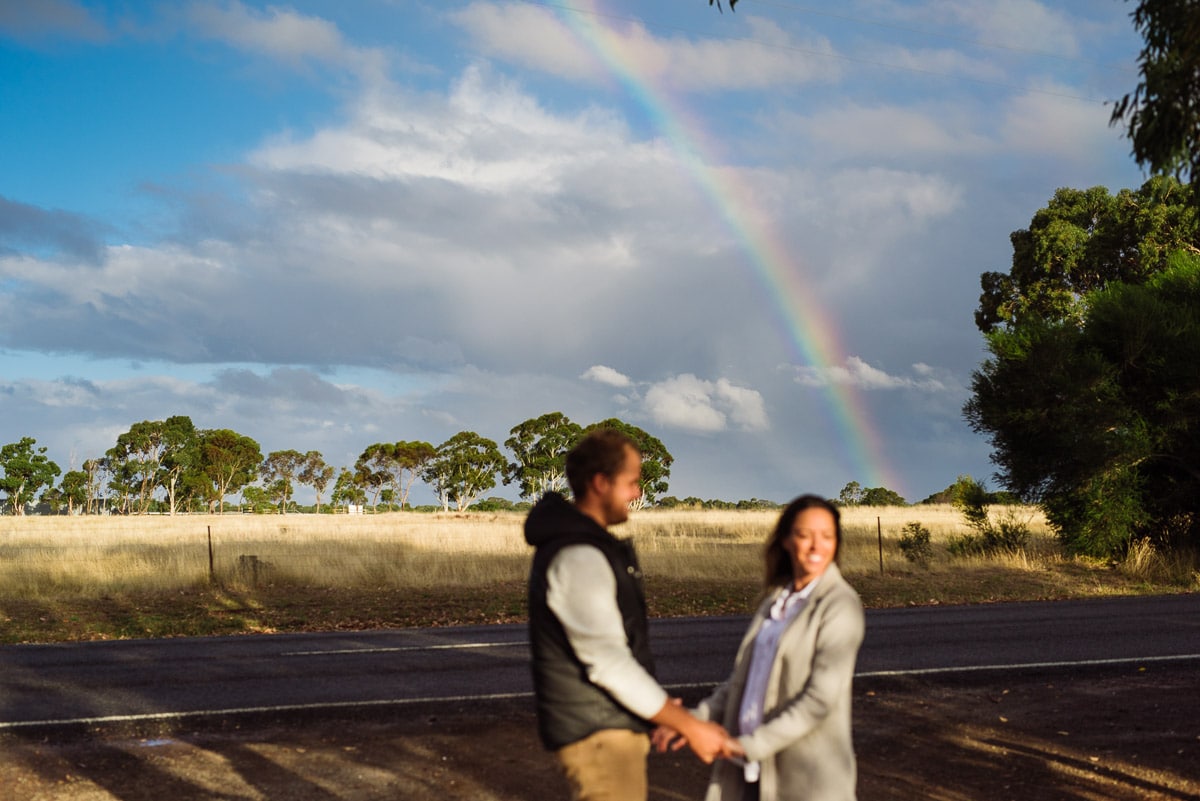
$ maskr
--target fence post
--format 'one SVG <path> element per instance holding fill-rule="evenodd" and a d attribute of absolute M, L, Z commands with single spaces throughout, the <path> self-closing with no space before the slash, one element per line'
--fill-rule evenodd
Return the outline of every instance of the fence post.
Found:
<path fill-rule="evenodd" d="M 214 557 L 211 532 L 211 525 L 207 526 L 208 538 L 209 575 L 210 584 L 216 583 L 215 582 Z"/>
<path fill-rule="evenodd" d="M 879 558 L 879 562 L 881 577 L 884 573 L 883 551 L 882 540 L 882 535 L 880 517 L 877 515 L 877 530 L 878 538 Z"/>

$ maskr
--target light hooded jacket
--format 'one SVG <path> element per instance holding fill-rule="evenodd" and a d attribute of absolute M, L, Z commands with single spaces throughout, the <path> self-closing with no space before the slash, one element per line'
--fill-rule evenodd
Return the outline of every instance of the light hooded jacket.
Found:
<path fill-rule="evenodd" d="M 860 599 L 834 564 L 829 565 L 803 608 L 782 633 L 767 684 L 763 710 L 763 722 L 753 733 L 738 737 L 748 759 L 761 763 L 760 794 L 762 801 L 855 801 L 857 771 L 851 732 L 852 679 L 866 624 Z M 757 634 L 773 603 L 783 591 L 782 587 L 770 592 L 755 614 L 739 648 L 731 677 L 697 706 L 697 716 L 718 721 L 732 733 L 737 733 L 740 705 Z M 744 784 L 742 767 L 727 760 L 717 760 L 705 801 L 740 801 Z"/>

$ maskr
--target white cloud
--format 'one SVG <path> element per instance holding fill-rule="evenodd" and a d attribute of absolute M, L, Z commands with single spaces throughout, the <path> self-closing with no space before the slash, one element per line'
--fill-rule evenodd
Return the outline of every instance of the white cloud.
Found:
<path fill-rule="evenodd" d="M 884 47 L 871 50 L 865 57 L 874 65 L 885 65 L 883 69 L 899 68 L 904 71 L 920 74 L 924 73 L 939 76 L 950 76 L 997 82 L 1005 79 L 1006 75 L 1003 68 L 989 59 L 972 56 L 955 49 L 937 48 L 914 49 L 899 47 Z"/>
<path fill-rule="evenodd" d="M 929 11 L 943 19 L 957 20 L 967 26 L 977 40 L 987 44 L 1010 48 L 1020 51 L 1040 51 L 1066 57 L 1079 55 L 1078 31 L 1080 22 L 1062 12 L 1036 0 L 1009 0 L 999 3 L 988 0 L 939 0 L 929 4 Z"/>
<path fill-rule="evenodd" d="M 796 383 L 813 387 L 822 387 L 832 385 L 848 385 L 864 390 L 883 390 L 910 389 L 925 392 L 943 392 L 952 388 L 943 380 L 936 375 L 937 370 L 924 363 L 913 364 L 914 377 L 892 375 L 869 364 L 857 356 L 848 356 L 843 365 L 819 366 L 802 366 L 793 368 Z"/>
<path fill-rule="evenodd" d="M 1039 92 L 1029 92 L 1014 97 L 1008 102 L 1000 130 L 1006 150 L 1038 157 L 1060 158 L 1075 162 L 1090 162 L 1096 159 L 1097 154 L 1113 147 L 1120 140 L 1119 131 L 1109 126 L 1111 109 L 1098 102 L 1077 99 L 1079 91 L 1066 86 L 1045 84 L 1038 87 Z"/>
<path fill-rule="evenodd" d="M 432 179 L 491 193 L 545 194 L 560 190 L 564 174 L 609 156 L 625 142 L 626 130 L 609 114 L 592 109 L 566 117 L 550 113 L 516 84 L 477 65 L 467 68 L 444 103 L 394 92 L 373 92 L 363 95 L 346 124 L 322 129 L 308 139 L 296 141 L 285 135 L 267 143 L 249 156 L 251 163 L 273 171 L 334 174 L 397 181 Z"/>
<path fill-rule="evenodd" d="M 732 422 L 741 429 L 756 431 L 769 429 L 769 422 L 763 399 L 760 393 L 748 388 L 736 386 L 726 379 L 722 378 L 715 383 L 714 402 L 727 409 Z"/>
<path fill-rule="evenodd" d="M 840 158 L 867 158 L 878 159 L 883 156 L 890 161 L 916 156 L 946 156 L 979 154 L 994 150 L 995 146 L 988 138 L 971 129 L 971 116 L 953 107 L 922 108 L 891 105 L 864 106 L 850 103 L 845 105 L 818 110 L 806 117 L 794 116 L 785 122 L 833 156 Z"/>
<path fill-rule="evenodd" d="M 294 66 L 311 61 L 346 67 L 365 77 L 379 77 L 385 62 L 378 51 L 352 46 L 344 38 L 336 25 L 326 20 L 277 7 L 271 7 L 263 11 L 249 8 L 236 0 L 223 7 L 195 2 L 189 7 L 187 17 L 194 30 L 250 53 L 261 54 Z"/>
<path fill-rule="evenodd" d="M 628 377 L 612 368 L 602 365 L 595 365 L 586 370 L 580 377 L 584 379 L 594 381 L 615 387 L 622 388 L 631 386 L 632 382 Z"/>
<path fill-rule="evenodd" d="M 657 424 L 666 427 L 706 433 L 725 430 L 731 421 L 739 428 L 745 430 L 764 430 L 769 426 L 762 397 L 757 391 L 735 385 L 723 378 L 714 383 L 689 374 L 682 374 L 651 385 L 645 393 L 643 403 L 644 412 Z"/>
<path fill-rule="evenodd" d="M 746 14 L 747 35 L 716 38 L 658 37 L 639 22 L 614 19 L 601 15 L 587 16 L 584 26 L 589 32 L 583 35 L 562 22 L 550 9 L 524 5 L 477 2 L 451 17 L 466 30 L 480 49 L 495 58 L 569 79 L 596 83 L 609 80 L 609 66 L 602 61 L 589 41 L 595 37 L 608 58 L 622 65 L 630 65 L 643 81 L 684 91 L 707 92 L 730 90 L 758 90 L 836 80 L 841 64 L 830 56 L 837 53 L 830 41 L 822 36 L 799 40 L 770 20 Z M 563 13 L 585 16 L 588 12 L 571 10 Z"/>

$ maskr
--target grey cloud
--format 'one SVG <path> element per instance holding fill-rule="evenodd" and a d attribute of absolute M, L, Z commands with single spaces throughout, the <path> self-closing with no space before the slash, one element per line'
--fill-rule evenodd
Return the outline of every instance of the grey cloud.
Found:
<path fill-rule="evenodd" d="M 328 407 L 339 407 L 346 404 L 346 391 L 328 382 L 309 370 L 294 368 L 275 368 L 264 376 L 247 369 L 225 369 L 217 372 L 212 383 L 215 390 L 250 399 L 284 399 L 290 402 L 316 404 Z"/>
<path fill-rule="evenodd" d="M 0 197 L 0 255 L 24 253 L 58 255 L 67 256 L 90 264 L 99 263 L 103 246 L 98 236 L 101 227 L 87 218 L 61 210 L 48 210 Z"/>

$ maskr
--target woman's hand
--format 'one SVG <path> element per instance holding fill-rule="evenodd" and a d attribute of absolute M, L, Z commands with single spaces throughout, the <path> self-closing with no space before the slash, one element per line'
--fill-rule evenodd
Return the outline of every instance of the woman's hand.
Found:
<path fill-rule="evenodd" d="M 739 741 L 731 736 L 727 736 L 719 756 L 727 759 L 732 758 L 736 758 L 740 759 L 745 757 L 745 752 Z"/>

